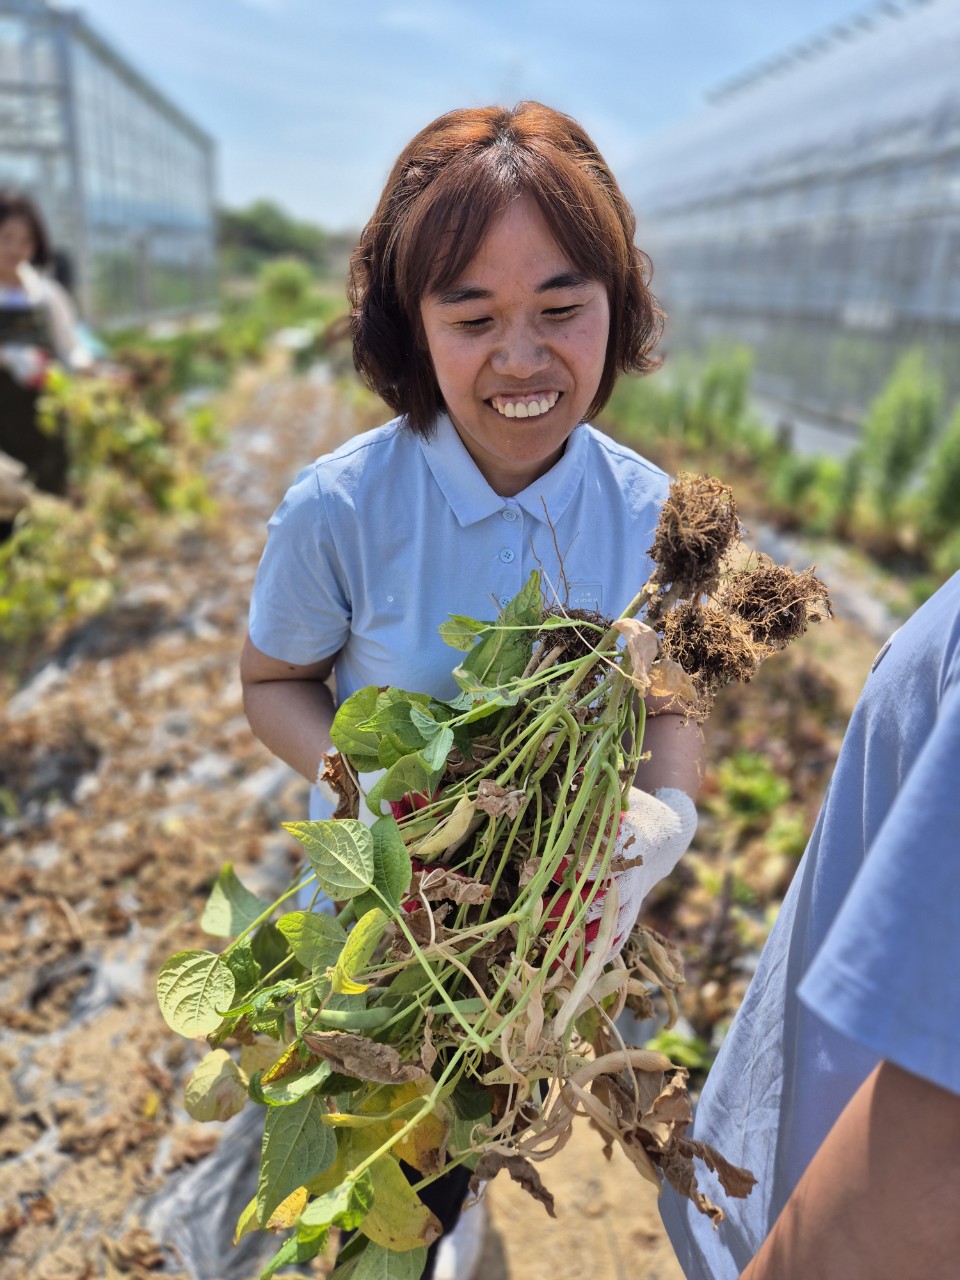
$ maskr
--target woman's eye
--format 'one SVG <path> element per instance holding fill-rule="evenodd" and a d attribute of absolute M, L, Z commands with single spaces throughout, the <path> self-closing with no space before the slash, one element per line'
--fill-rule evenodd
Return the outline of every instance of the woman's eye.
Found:
<path fill-rule="evenodd" d="M 480 318 L 456 321 L 456 327 L 465 330 L 476 330 L 489 323 L 489 317 L 482 317 Z"/>
<path fill-rule="evenodd" d="M 579 304 L 573 304 L 566 306 L 547 309 L 545 314 L 553 318 L 566 318 L 574 315 L 579 309 Z"/>

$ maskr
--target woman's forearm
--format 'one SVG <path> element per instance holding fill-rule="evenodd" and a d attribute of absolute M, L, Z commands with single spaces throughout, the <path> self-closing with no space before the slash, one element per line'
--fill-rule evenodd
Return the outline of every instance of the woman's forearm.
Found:
<path fill-rule="evenodd" d="M 926 1280 L 952 1280 L 957 1275 L 960 1250 L 960 1161 L 956 1158 L 960 1137 L 960 1097 L 885 1061 L 870 1075 L 844 1109 L 787 1202 L 771 1232 L 740 1280 L 901 1280 L 918 1276 Z"/>
<path fill-rule="evenodd" d="M 290 765 L 311 782 L 315 781 L 322 755 L 331 750 L 330 732 L 335 710 L 332 694 L 326 684 L 317 680 L 273 680 L 247 684 L 244 688 L 244 709 L 253 732 L 273 753 Z"/>
<path fill-rule="evenodd" d="M 693 720 L 679 714 L 665 712 L 647 717 L 643 741 L 644 755 L 649 757 L 641 762 L 636 775 L 636 785 L 646 791 L 651 793 L 662 787 L 677 788 L 696 800 L 702 784 L 704 764 L 704 740 L 699 725 Z"/>

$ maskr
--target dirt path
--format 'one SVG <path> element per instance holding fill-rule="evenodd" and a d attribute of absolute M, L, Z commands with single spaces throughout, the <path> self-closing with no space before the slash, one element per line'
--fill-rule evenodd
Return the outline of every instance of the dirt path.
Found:
<path fill-rule="evenodd" d="M 198 1244 L 220 1215 L 230 1228 L 251 1191 L 237 1182 L 231 1152 L 244 1145 L 243 1126 L 195 1125 L 179 1105 L 183 1080 L 201 1053 L 168 1032 L 156 1009 L 152 986 L 159 963 L 175 950 L 205 945 L 196 923 L 214 876 L 228 858 L 253 887 L 266 891 L 285 883 L 297 851 L 278 823 L 305 813 L 306 786 L 253 740 L 242 714 L 235 662 L 246 624 L 246 605 L 267 519 L 299 465 L 353 433 L 353 423 L 321 383 L 264 381 L 262 375 L 241 382 L 234 395 L 230 444 L 210 470 L 222 513 L 210 530 L 189 532 L 126 564 L 123 590 L 110 614 L 79 629 L 9 704 L 0 724 L 0 760 L 3 927 L 0 940 L 0 1277 L 7 1280 L 87 1280 L 92 1277 L 194 1276 L 229 1280 L 258 1274 L 255 1258 L 230 1249 L 202 1260 Z M 623 1161 L 603 1162 L 598 1137 L 584 1129 L 549 1167 L 547 1181 L 558 1202 L 558 1222 L 510 1186 L 495 1185 L 483 1280 L 572 1280 L 581 1275 L 597 1280 L 676 1280 L 680 1275 L 659 1226 L 654 1193 Z"/>

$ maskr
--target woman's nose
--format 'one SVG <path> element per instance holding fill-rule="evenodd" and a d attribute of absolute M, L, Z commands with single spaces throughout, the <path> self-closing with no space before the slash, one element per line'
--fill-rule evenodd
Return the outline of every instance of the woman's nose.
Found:
<path fill-rule="evenodd" d="M 544 369 L 549 363 L 549 355 L 536 332 L 517 326 L 505 334 L 493 353 L 492 362 L 497 371 L 515 378 L 528 378 Z"/>

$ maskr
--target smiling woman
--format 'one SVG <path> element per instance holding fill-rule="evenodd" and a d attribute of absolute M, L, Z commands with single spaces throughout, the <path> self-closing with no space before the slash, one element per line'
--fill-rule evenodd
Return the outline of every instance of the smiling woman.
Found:
<path fill-rule="evenodd" d="M 559 460 L 567 439 L 596 395 L 604 369 L 610 326 L 610 310 L 604 282 L 579 275 L 565 256 L 533 199 L 523 195 L 503 211 L 491 226 L 475 258 L 466 266 L 459 286 L 441 293 L 427 292 L 420 305 L 422 326 L 440 393 L 450 418 L 472 459 L 495 493 L 512 497 L 538 479 Z"/>
<path fill-rule="evenodd" d="M 550 609 L 620 615 L 654 568 L 648 552 L 668 482 L 663 472 L 586 423 L 605 405 L 619 372 L 649 370 L 662 318 L 648 285 L 649 263 L 633 243 L 634 217 L 597 149 L 575 121 L 538 103 L 451 112 L 424 128 L 400 155 L 352 260 L 350 285 L 355 364 L 399 416 L 305 468 L 275 514 L 255 585 L 241 671 L 250 725 L 267 746 L 313 781 L 324 766 L 336 703 L 325 681 L 334 673 L 339 704 L 364 686 L 393 686 L 442 698 L 455 696 L 454 658 L 437 629 L 451 615 L 490 619 L 539 569 Z M 650 703 L 644 746 L 650 753 L 636 777 L 665 824 L 676 826 L 679 808 L 691 819 L 699 781 L 701 738 L 695 725 Z M 424 1277 L 469 1279 L 483 1213 L 471 1210 L 454 1232 L 469 1174 L 456 1167 L 420 1192 L 449 1234 L 431 1250 Z M 328 818 L 332 808 L 314 788 L 310 816 Z"/>

